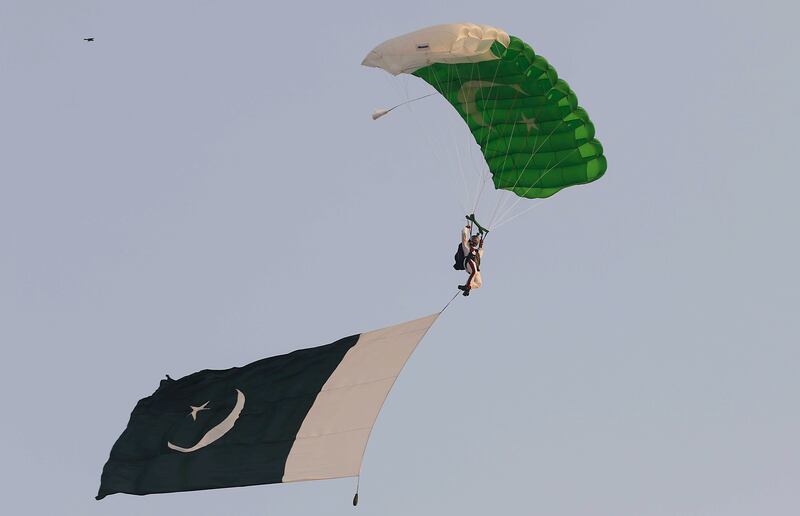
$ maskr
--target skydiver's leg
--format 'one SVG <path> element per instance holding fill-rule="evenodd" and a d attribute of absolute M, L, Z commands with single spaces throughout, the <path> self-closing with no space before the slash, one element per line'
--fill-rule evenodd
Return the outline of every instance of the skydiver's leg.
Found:
<path fill-rule="evenodd" d="M 473 280 L 475 276 L 475 272 L 472 272 L 468 278 L 466 285 L 467 289 L 466 290 L 467 292 L 473 288 Z"/>
<path fill-rule="evenodd" d="M 463 296 L 468 296 L 472 287 L 472 283 L 474 278 L 477 271 L 477 265 L 474 259 L 468 257 L 467 262 L 467 270 L 470 274 L 464 286 L 459 286 L 459 289 L 463 291 Z"/>

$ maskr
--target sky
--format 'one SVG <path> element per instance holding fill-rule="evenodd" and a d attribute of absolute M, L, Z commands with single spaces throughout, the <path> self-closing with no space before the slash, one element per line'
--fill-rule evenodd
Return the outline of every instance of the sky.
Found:
<path fill-rule="evenodd" d="M 455 2 L 35 1 L 3 0 L 0 7 L 0 340 L 3 352 L 0 414 L 0 510 L 5 514 L 155 515 L 280 514 L 523 514 L 555 516 L 782 515 L 800 514 L 800 321 L 796 130 L 800 111 L 795 2 Z M 463 128 L 440 97 L 421 100 L 373 122 L 371 111 L 429 91 L 424 84 L 360 66 L 363 56 L 382 40 L 429 25 L 461 21 L 491 24 L 523 39 L 552 63 L 590 113 L 609 163 L 606 175 L 594 184 L 565 190 L 490 234 L 482 266 L 485 287 L 453 302 L 419 347 L 395 385 L 374 428 L 363 465 L 359 508 L 352 509 L 353 479 L 94 500 L 103 464 L 137 400 L 151 394 L 165 374 L 177 378 L 201 369 L 229 367 L 437 312 L 464 278 L 450 267 L 470 190 L 464 191 L 458 174 L 479 171 Z"/>

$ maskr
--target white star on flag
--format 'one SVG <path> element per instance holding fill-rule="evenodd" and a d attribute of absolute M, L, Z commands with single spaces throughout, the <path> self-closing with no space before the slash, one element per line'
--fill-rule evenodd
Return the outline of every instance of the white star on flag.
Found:
<path fill-rule="evenodd" d="M 209 400 L 202 405 L 200 406 L 190 406 L 191 410 L 190 416 L 191 415 L 194 421 L 196 421 L 197 413 L 200 411 L 204 410 L 208 410 L 207 405 L 209 404 Z"/>

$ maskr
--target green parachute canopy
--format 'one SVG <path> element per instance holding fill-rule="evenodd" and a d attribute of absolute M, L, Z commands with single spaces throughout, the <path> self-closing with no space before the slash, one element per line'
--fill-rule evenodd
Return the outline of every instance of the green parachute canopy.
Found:
<path fill-rule="evenodd" d="M 566 187 L 593 182 L 605 173 L 607 165 L 600 142 L 595 137 L 595 129 L 586 111 L 579 106 L 577 96 L 544 57 L 537 55 L 528 44 L 493 27 L 463 23 L 434 26 L 386 41 L 368 54 L 362 64 L 383 69 L 395 75 L 406 73 L 420 77 L 436 89 L 458 112 L 469 127 L 486 160 L 495 188 L 510 191 L 523 198 L 546 198 Z M 386 113 L 377 112 L 374 118 Z"/>

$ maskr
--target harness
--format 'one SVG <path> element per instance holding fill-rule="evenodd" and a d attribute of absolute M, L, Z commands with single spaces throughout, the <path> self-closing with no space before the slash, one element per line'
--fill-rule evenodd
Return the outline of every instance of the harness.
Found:
<path fill-rule="evenodd" d="M 469 254 L 465 257 L 464 264 L 466 269 L 466 264 L 470 261 L 474 262 L 476 271 L 480 271 L 480 264 L 481 258 L 479 253 L 476 248 L 472 248 Z"/>

